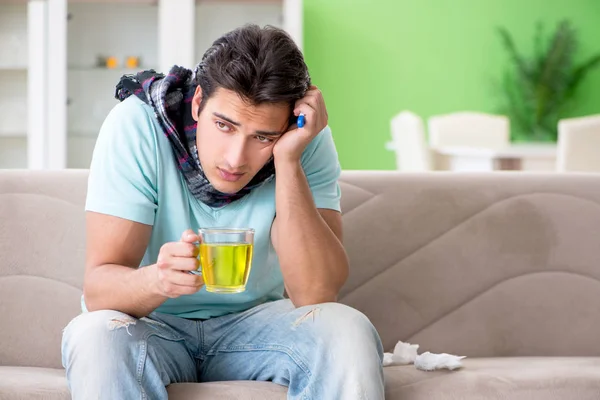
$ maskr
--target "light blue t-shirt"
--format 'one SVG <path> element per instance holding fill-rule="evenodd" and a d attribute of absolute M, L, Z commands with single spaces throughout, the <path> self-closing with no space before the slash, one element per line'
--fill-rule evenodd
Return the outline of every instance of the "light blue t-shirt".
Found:
<path fill-rule="evenodd" d="M 114 107 L 102 125 L 94 151 L 89 176 L 86 210 L 110 215 L 153 226 L 150 241 L 140 266 L 155 264 L 162 244 L 179 241 L 183 230 L 205 227 L 246 227 L 256 229 L 252 266 L 245 292 L 236 294 L 220 294 L 207 292 L 204 287 L 195 294 L 167 300 L 157 311 L 189 318 L 208 318 L 245 310 L 262 303 L 283 298 L 284 285 L 278 259 L 270 239 L 270 231 L 275 215 L 275 190 L 276 178 L 253 190 L 248 195 L 221 208 L 212 208 L 196 199 L 189 191 L 186 183 L 178 168 L 170 143 L 163 133 L 151 107 L 133 95 Z M 340 210 L 340 191 L 338 181 L 340 167 L 330 128 L 326 127 L 306 148 L 301 161 L 317 208 Z"/>

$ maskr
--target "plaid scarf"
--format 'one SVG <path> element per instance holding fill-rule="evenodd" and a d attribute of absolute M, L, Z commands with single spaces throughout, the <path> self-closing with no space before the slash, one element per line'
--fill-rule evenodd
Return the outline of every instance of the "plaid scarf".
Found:
<path fill-rule="evenodd" d="M 196 132 L 197 122 L 192 118 L 191 103 L 196 88 L 191 70 L 175 65 L 166 76 L 153 70 L 142 71 L 134 75 L 124 75 L 117 84 L 115 97 L 121 101 L 132 95 L 136 96 L 154 109 L 156 117 L 165 135 L 169 140 L 180 170 L 184 177 L 190 191 L 194 197 L 211 207 L 220 207 L 239 199 L 248 194 L 253 189 L 260 186 L 273 178 L 275 173 L 274 163 L 272 159 L 260 170 L 246 186 L 236 193 L 229 194 L 220 192 L 213 187 L 206 177 L 199 160 L 196 144 Z M 195 71 L 202 71 L 201 65 Z"/>

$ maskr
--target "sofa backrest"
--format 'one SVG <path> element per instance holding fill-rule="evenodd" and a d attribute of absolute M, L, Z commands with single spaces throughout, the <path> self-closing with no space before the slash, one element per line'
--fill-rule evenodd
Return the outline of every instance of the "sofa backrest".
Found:
<path fill-rule="evenodd" d="M 351 273 L 340 297 L 340 301 L 364 312 L 378 329 L 386 350 L 391 351 L 398 340 L 419 344 L 421 351 L 443 352 L 473 356 L 600 356 L 600 178 L 600 174 L 571 174 L 504 172 L 473 174 L 465 173 L 404 174 L 393 172 L 365 172 L 344 172 L 342 183 L 345 245 L 351 261 Z"/>
<path fill-rule="evenodd" d="M 421 344 L 420 351 L 448 352 L 474 356 L 568 355 L 600 355 L 600 345 L 596 334 L 600 329 L 600 175 L 582 174 L 575 175 L 508 173 L 480 174 L 404 174 L 395 172 L 345 171 L 341 179 L 344 219 L 344 242 L 351 261 L 351 275 L 340 296 L 340 301 L 364 312 L 376 326 L 388 351 L 400 340 Z M 60 367 L 60 340 L 63 327 L 79 312 L 85 249 L 84 211 L 87 171 L 68 170 L 64 171 L 0 171 L 0 365 Z"/>
<path fill-rule="evenodd" d="M 80 300 L 84 268 L 85 238 L 83 208 L 87 186 L 87 171 L 4 171 L 0 172 L 0 365 L 61 367 L 60 348 L 62 330 L 70 320 L 80 312 Z"/>

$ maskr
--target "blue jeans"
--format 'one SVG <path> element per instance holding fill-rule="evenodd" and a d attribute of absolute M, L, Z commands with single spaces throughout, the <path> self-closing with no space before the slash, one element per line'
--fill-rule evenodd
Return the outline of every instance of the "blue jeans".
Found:
<path fill-rule="evenodd" d="M 137 319 L 117 311 L 107 310 L 84 313 L 73 319 L 65 329 L 62 344 L 62 358 L 73 399 L 167 399 L 166 386 L 172 383 L 241 380 L 271 381 L 288 387 L 288 399 L 348 400 L 359 399 L 384 400 L 384 384 L 382 366 L 383 351 L 379 336 L 369 320 L 359 311 L 337 303 L 328 303 L 297 308 L 287 299 L 263 304 L 243 312 L 201 321 L 186 319 L 166 314 L 152 313 L 149 317 Z"/>

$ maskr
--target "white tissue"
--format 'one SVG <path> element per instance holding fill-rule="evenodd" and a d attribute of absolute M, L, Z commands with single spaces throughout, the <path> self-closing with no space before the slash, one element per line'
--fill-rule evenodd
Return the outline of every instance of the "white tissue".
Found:
<path fill-rule="evenodd" d="M 422 354 L 417 356 L 414 362 L 415 368 L 426 371 L 432 371 L 438 369 L 447 369 L 452 370 L 463 367 L 461 361 L 466 356 L 457 356 L 445 353 L 437 354 L 426 352 Z"/>
<path fill-rule="evenodd" d="M 393 354 L 391 353 L 384 353 L 383 361 L 382 362 L 382 366 L 387 366 L 392 365 L 393 362 L 392 359 Z"/>
<path fill-rule="evenodd" d="M 405 365 L 414 363 L 417 356 L 417 351 L 420 345 L 416 345 L 399 341 L 396 345 L 394 349 L 393 353 L 384 353 L 384 359 L 382 364 L 383 366 L 394 365 Z"/>
<path fill-rule="evenodd" d="M 399 365 L 405 365 L 413 363 L 417 357 L 419 345 L 415 344 L 406 343 L 399 341 L 396 345 L 393 352 L 392 359 L 392 363 Z"/>
<path fill-rule="evenodd" d="M 428 371 L 432 371 L 438 369 L 444 369 L 454 370 L 462 367 L 461 360 L 466 357 L 453 355 L 445 353 L 438 354 L 427 352 L 420 355 L 417 352 L 420 345 L 407 343 L 400 341 L 395 346 L 393 353 L 384 353 L 382 366 L 414 364 L 417 369 Z"/>

